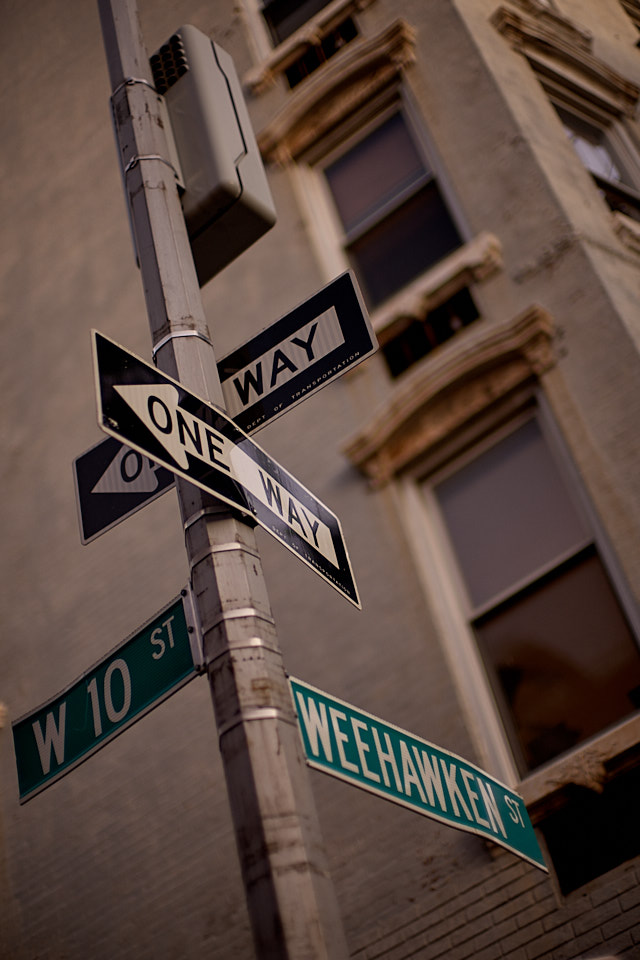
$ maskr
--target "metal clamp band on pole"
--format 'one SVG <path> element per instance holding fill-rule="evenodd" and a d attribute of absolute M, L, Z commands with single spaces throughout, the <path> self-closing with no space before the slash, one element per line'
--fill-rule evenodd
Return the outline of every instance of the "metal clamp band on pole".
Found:
<path fill-rule="evenodd" d="M 208 545 L 193 556 L 190 560 L 190 570 L 192 570 L 199 564 L 210 556 L 214 557 L 218 554 L 228 553 L 234 551 L 241 551 L 259 560 L 259 554 L 255 551 L 253 551 L 240 542 L 232 542 L 213 546 Z M 189 526 L 196 522 L 195 519 L 190 519 Z M 199 511 L 199 513 L 206 516 L 206 510 Z M 188 528 L 185 523 L 185 530 Z"/>
<path fill-rule="evenodd" d="M 211 631 L 215 630 L 219 625 L 229 620 L 254 618 L 275 627 L 275 622 L 273 618 L 253 607 L 244 607 L 221 612 L 210 624 L 202 624 L 202 630 L 203 636 Z"/>
<path fill-rule="evenodd" d="M 130 159 L 124 167 L 123 172 L 125 177 L 139 162 L 149 160 L 156 160 L 161 162 L 168 166 L 172 170 L 174 177 L 178 180 L 180 179 L 179 175 L 172 163 L 158 154 L 149 154 L 145 155 L 136 155 Z M 176 333 L 171 336 L 177 335 Z"/>
<path fill-rule="evenodd" d="M 206 518 L 214 518 L 220 515 L 223 509 L 228 509 L 226 504 L 220 504 L 220 506 L 210 506 L 204 507 L 193 513 L 184 521 L 183 525 L 185 533 L 196 523 L 201 519 Z M 217 547 L 211 546 L 207 552 L 217 551 Z M 228 545 L 228 549 L 234 548 L 236 543 Z M 227 545 L 220 545 L 220 550 L 227 548 Z M 242 545 L 238 543 L 239 549 Z"/>
<path fill-rule="evenodd" d="M 258 637 L 252 637 L 240 643 L 233 644 L 206 660 L 206 667 L 208 668 L 219 659 L 225 655 L 229 656 L 233 653 L 247 650 L 250 651 L 263 650 L 279 656 L 279 650 L 274 646 L 268 644 Z"/>
<path fill-rule="evenodd" d="M 223 737 L 236 727 L 246 722 L 253 721 L 261 721 L 267 719 L 277 719 L 289 724 L 295 726 L 296 722 L 294 718 L 285 714 L 283 710 L 277 707 L 257 707 L 255 708 L 247 708 L 238 716 L 220 726 L 218 730 L 218 740 L 221 741 Z"/>
<path fill-rule="evenodd" d="M 143 78 L 129 77 L 123 80 L 120 84 L 118 84 L 112 92 L 110 98 L 112 101 L 121 90 L 126 87 L 137 84 L 143 84 L 150 88 L 157 96 L 159 96 L 158 92 L 154 86 L 147 80 Z"/>
<path fill-rule="evenodd" d="M 186 337 L 197 337 L 203 340 L 208 346 L 213 347 L 211 340 L 199 331 L 192 329 L 172 331 L 159 340 L 152 348 L 152 355 L 154 362 L 158 352 L 166 343 L 175 338 Z M 147 156 L 149 157 L 140 157 L 139 159 L 163 159 L 160 157 Z M 176 174 L 175 168 L 167 161 L 162 161 L 168 164 Z"/>

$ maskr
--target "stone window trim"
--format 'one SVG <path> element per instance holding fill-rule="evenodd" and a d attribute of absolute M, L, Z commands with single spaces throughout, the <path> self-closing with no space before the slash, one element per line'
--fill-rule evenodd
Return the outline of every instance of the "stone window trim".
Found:
<path fill-rule="evenodd" d="M 380 344 L 384 344 L 411 321 L 424 321 L 429 312 L 437 307 L 465 286 L 484 281 L 503 268 L 502 247 L 497 237 L 487 232 L 483 232 L 444 258 L 374 310 L 371 315 L 371 322 Z"/>
<path fill-rule="evenodd" d="M 543 377 L 556 366 L 554 321 L 550 314 L 536 303 L 504 323 L 472 325 L 407 377 L 390 398 L 342 449 L 352 464 L 368 478 L 373 489 L 388 487 L 397 494 L 399 507 L 423 531 L 414 511 L 421 509 L 416 483 L 421 476 L 440 472 L 449 461 L 514 419 L 529 416 L 532 405 L 546 407 L 539 390 Z M 452 646 L 445 644 L 463 708 L 486 768 L 519 790 L 535 825 L 568 801 L 567 792 L 574 784 L 599 793 L 619 775 L 640 764 L 640 712 L 607 729 L 554 760 L 521 777 L 515 769 L 478 654 L 459 609 L 454 587 L 447 587 L 440 571 L 436 577 L 439 587 L 435 588 L 427 571 L 443 562 L 437 553 L 426 559 L 421 545 L 416 553 L 425 565 L 425 585 L 435 590 L 439 615 L 446 636 L 460 636 Z M 409 536 L 422 544 L 422 533 L 418 531 Z M 440 604 L 459 613 L 443 613 Z"/>
<path fill-rule="evenodd" d="M 620 212 L 614 212 L 612 216 L 614 230 L 625 246 L 636 254 L 640 256 L 640 223 Z"/>
<path fill-rule="evenodd" d="M 354 40 L 292 92 L 285 107 L 258 133 L 257 140 L 264 161 L 284 166 L 299 159 L 323 141 L 328 141 L 331 131 L 355 114 L 359 114 L 358 119 L 362 122 L 361 113 L 376 109 L 380 94 L 397 90 L 398 83 L 406 67 L 415 61 L 415 32 L 406 21 L 400 19 L 391 24 L 385 31 L 371 39 L 360 38 Z"/>
<path fill-rule="evenodd" d="M 635 168 L 637 179 L 639 166 L 636 151 L 624 127 L 624 121 L 634 118 L 640 96 L 640 88 L 593 54 L 591 34 L 555 11 L 542 5 L 539 0 L 510 0 L 498 7 L 490 19 L 493 25 L 517 51 L 524 55 L 552 103 L 584 117 L 601 128 L 629 169 Z M 617 211 L 610 214 L 612 227 L 620 242 L 635 255 L 640 252 L 639 230 L 632 218 Z"/>
<path fill-rule="evenodd" d="M 563 795 L 569 786 L 574 785 L 583 787 L 600 794 L 606 785 L 618 775 L 640 765 L 640 712 L 630 717 L 527 775 L 519 783 L 518 790 L 524 800 L 533 824 L 538 823 L 565 801 Z"/>
<path fill-rule="evenodd" d="M 394 393 L 392 397 L 342 449 L 352 464 L 367 477 L 374 489 L 387 486 L 398 491 L 398 504 L 404 504 L 413 527 L 419 499 L 416 489 L 416 478 L 442 470 L 446 463 L 502 425 L 524 415 L 544 399 L 538 395 L 542 377 L 555 366 L 554 325 L 551 314 L 535 304 L 505 323 L 470 327 L 436 357 L 420 367 Z M 611 780 L 640 764 L 640 713 L 634 714 L 528 774 L 519 776 L 506 747 L 506 742 L 473 640 L 460 639 L 449 652 L 462 706 L 485 765 L 522 795 L 534 825 L 539 823 L 569 800 L 567 793 L 573 784 L 600 793 Z M 468 636 L 459 614 L 450 621 L 445 617 L 446 635 Z M 454 593 L 442 601 L 442 582 L 436 592 L 440 602 L 458 609 Z M 441 561 L 433 557 L 429 563 L 438 565 Z"/>
<path fill-rule="evenodd" d="M 595 107 L 616 118 L 633 117 L 640 95 L 640 88 L 592 53 L 592 37 L 590 33 L 564 17 L 543 6 L 536 0 L 511 0 L 510 5 L 502 4 L 490 18 L 492 24 L 510 43 L 513 48 L 524 55 L 549 94 L 558 91 L 570 100 L 570 92 L 575 89 L 579 98 L 591 100 Z"/>
<path fill-rule="evenodd" d="M 343 452 L 354 467 L 364 474 L 374 488 L 385 487 L 415 462 L 427 456 L 457 432 L 485 413 L 489 407 L 504 402 L 528 389 L 555 365 L 553 321 L 549 313 L 537 305 L 533 305 L 505 323 L 487 324 L 480 321 L 460 333 L 425 364 L 418 365 L 394 391 L 391 398 L 365 426 L 343 446 Z"/>
<path fill-rule="evenodd" d="M 334 0 L 285 40 L 279 44 L 257 65 L 245 73 L 243 80 L 250 92 L 255 95 L 260 95 L 274 85 L 289 67 L 312 47 L 319 45 L 328 33 L 347 17 L 356 14 L 372 4 L 375 0 Z"/>
<path fill-rule="evenodd" d="M 640 4 L 639 0 L 620 0 L 621 6 L 637 29 L 640 30 Z"/>

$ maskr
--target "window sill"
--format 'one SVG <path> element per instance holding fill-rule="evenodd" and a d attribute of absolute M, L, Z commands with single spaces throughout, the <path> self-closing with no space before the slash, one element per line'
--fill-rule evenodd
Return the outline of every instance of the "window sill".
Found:
<path fill-rule="evenodd" d="M 369 6 L 375 0 L 334 0 L 279 45 L 257 66 L 245 74 L 244 81 L 253 94 L 258 95 L 273 85 L 284 72 L 311 47 L 319 45 L 327 33 L 346 17 Z"/>
<path fill-rule="evenodd" d="M 552 346 L 554 334 L 552 317 L 537 304 L 503 324 L 475 323 L 446 343 L 438 354 L 417 365 L 394 390 L 390 398 L 342 449 L 354 467 L 362 472 L 374 487 L 385 486 L 415 461 L 428 455 L 456 432 L 497 405 L 509 402 L 554 366 L 555 360 Z"/>
<path fill-rule="evenodd" d="M 563 803 L 562 793 L 571 785 L 581 786 L 600 793 L 608 781 L 614 778 L 617 774 L 640 764 L 640 712 L 630 718 L 527 776 L 520 784 L 519 791 L 524 800 L 533 823 L 537 823 Z"/>
<path fill-rule="evenodd" d="M 450 254 L 371 313 L 372 326 L 382 343 L 386 339 L 385 332 L 392 333 L 394 325 L 409 319 L 423 320 L 429 310 L 433 309 L 464 286 L 472 282 L 479 283 L 502 268 L 502 250 L 499 240 L 491 233 L 482 233 Z"/>

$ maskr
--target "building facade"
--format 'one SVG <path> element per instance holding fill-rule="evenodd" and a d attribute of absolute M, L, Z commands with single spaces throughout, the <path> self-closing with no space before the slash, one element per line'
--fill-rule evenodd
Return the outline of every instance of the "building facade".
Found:
<path fill-rule="evenodd" d="M 355 273 L 380 346 L 376 354 L 260 431 L 257 441 L 340 517 L 363 606 L 358 611 L 261 530 L 258 539 L 284 663 L 289 673 L 476 764 L 523 796 L 549 866 L 549 876 L 499 847 L 312 771 L 310 777 L 350 955 L 359 960 L 415 958 L 558 960 L 640 957 L 640 438 L 640 3 L 629 0 L 139 0 L 142 31 L 150 54 L 190 22 L 233 55 L 278 213 L 276 226 L 201 289 L 215 353 L 226 354 L 348 269 Z M 102 438 L 95 421 L 90 329 L 96 328 L 143 358 L 152 357 L 144 299 L 132 247 L 109 114 L 109 83 L 96 4 L 33 0 L 6 5 L 1 74 L 4 187 L 2 246 L 3 630 L 0 648 L 0 956 L 13 959 L 252 957 L 254 953 L 209 692 L 199 677 L 75 770 L 21 806 L 10 724 L 66 687 L 181 591 L 189 577 L 175 493 L 171 491 L 91 543 L 80 543 L 71 461 Z"/>

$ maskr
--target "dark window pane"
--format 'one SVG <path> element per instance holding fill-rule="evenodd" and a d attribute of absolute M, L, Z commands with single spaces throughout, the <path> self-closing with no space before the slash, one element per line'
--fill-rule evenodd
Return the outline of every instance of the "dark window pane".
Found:
<path fill-rule="evenodd" d="M 436 486 L 436 492 L 473 605 L 480 606 L 584 543 L 591 535 L 577 511 L 535 420 L 532 420 Z"/>
<path fill-rule="evenodd" d="M 433 348 L 426 325 L 417 320 L 409 323 L 402 332 L 385 343 L 382 349 L 389 371 L 393 377 L 397 377 L 429 353 Z"/>
<path fill-rule="evenodd" d="M 437 347 L 451 338 L 459 331 L 479 317 L 478 310 L 468 290 L 465 287 L 438 307 L 428 313 L 424 321 L 412 321 L 382 345 L 383 354 L 391 375 L 397 377 Z"/>
<path fill-rule="evenodd" d="M 567 894 L 617 866 L 640 855 L 640 831 L 638 827 L 638 811 L 640 807 L 640 767 L 621 774 L 604 786 L 602 793 L 573 785 L 569 786 L 564 795 L 564 803 L 545 817 L 540 826 L 550 854 L 562 893 Z"/>
<path fill-rule="evenodd" d="M 369 307 L 377 305 L 460 245 L 461 239 L 435 183 L 431 183 L 348 247 L 348 252 L 362 285 Z"/>
<path fill-rule="evenodd" d="M 268 0 L 264 4 L 263 14 L 268 25 L 275 43 L 280 43 L 328 4 L 329 0 Z"/>
<path fill-rule="evenodd" d="M 291 88 L 296 86 L 338 52 L 346 44 L 350 42 L 359 34 L 352 18 L 348 17 L 335 28 L 324 35 L 320 43 L 312 46 L 285 71 L 288 83 Z"/>
<path fill-rule="evenodd" d="M 347 232 L 356 227 L 385 204 L 400 194 L 402 190 L 420 180 L 425 175 L 425 167 L 406 126 L 401 114 L 397 113 L 338 160 L 324 170 L 339 214 Z"/>
<path fill-rule="evenodd" d="M 560 108 L 556 107 L 565 131 L 579 158 L 592 175 L 594 180 L 607 204 L 614 211 L 619 211 L 636 220 L 640 220 L 640 197 L 633 181 L 616 155 L 606 131 Z"/>
<path fill-rule="evenodd" d="M 475 628 L 483 655 L 498 687 L 498 698 L 509 712 L 507 727 L 512 726 L 517 740 L 515 752 L 522 755 L 524 770 L 536 767 L 627 716 L 640 706 L 640 654 L 595 550 L 591 548 L 555 573 L 477 622 Z"/>
<path fill-rule="evenodd" d="M 612 211 L 620 212 L 637 221 L 640 221 L 640 196 L 637 192 L 618 184 L 613 184 L 601 177 L 593 175 L 594 180 L 599 189 L 602 196 L 605 200 Z"/>

